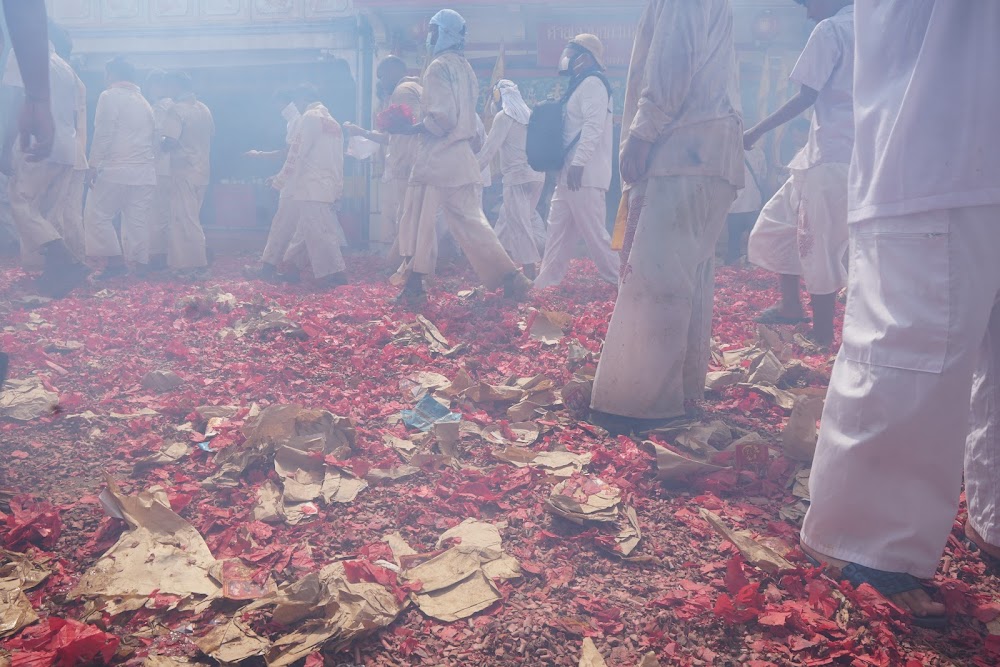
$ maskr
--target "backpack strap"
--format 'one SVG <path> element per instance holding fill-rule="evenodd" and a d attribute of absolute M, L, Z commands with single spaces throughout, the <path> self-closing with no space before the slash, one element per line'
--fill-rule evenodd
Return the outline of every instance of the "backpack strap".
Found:
<path fill-rule="evenodd" d="M 561 101 L 562 106 L 565 107 L 572 95 L 583 82 L 592 77 L 600 78 L 607 91 L 609 99 L 609 105 L 608 112 L 613 113 L 613 91 L 610 82 L 606 76 L 602 71 L 595 69 L 581 77 L 571 85 L 564 95 Z M 582 130 L 570 143 L 565 150 L 564 156 L 568 156 L 582 137 Z"/>

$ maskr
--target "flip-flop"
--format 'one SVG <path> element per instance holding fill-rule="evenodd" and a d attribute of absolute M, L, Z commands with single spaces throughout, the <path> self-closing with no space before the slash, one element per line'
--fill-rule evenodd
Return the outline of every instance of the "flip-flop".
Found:
<path fill-rule="evenodd" d="M 915 577 L 906 573 L 887 572 L 854 563 L 850 563 L 836 572 L 835 568 L 829 568 L 810 554 L 804 553 L 807 560 L 815 567 L 824 567 L 836 576 L 837 580 L 846 581 L 856 588 L 862 584 L 867 583 L 889 600 L 894 596 L 908 591 L 925 589 L 924 585 Z M 944 630 L 948 625 L 948 617 L 943 615 L 929 616 L 917 616 L 910 613 L 911 622 L 918 627 L 935 630 Z"/>
<path fill-rule="evenodd" d="M 794 317 L 789 317 L 782 315 L 778 306 L 773 306 L 760 313 L 754 320 L 756 323 L 768 325 L 795 325 L 810 322 L 810 318 L 804 316 Z"/>

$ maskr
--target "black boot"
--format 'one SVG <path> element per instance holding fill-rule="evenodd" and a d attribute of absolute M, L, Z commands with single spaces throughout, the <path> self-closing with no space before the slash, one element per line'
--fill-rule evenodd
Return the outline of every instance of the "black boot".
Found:
<path fill-rule="evenodd" d="M 61 298 L 65 296 L 78 286 L 84 283 L 89 272 L 87 268 L 69 249 L 62 239 L 57 239 L 42 246 L 40 251 L 44 259 L 44 267 L 42 275 L 38 281 L 39 290 L 46 296 L 53 298 Z"/>

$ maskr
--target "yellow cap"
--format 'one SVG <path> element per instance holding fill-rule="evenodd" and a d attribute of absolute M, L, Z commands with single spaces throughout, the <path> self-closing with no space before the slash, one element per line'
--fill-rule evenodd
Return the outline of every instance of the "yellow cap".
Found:
<path fill-rule="evenodd" d="M 569 44 L 573 44 L 585 50 L 591 54 L 599 66 L 603 69 L 605 68 L 604 57 L 604 48 L 602 43 L 596 35 L 586 33 L 578 35 L 570 40 Z"/>

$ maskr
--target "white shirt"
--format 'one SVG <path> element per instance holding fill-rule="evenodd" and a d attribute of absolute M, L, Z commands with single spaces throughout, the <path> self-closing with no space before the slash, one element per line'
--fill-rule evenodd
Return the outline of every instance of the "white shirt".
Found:
<path fill-rule="evenodd" d="M 99 98 L 95 114 L 94 131 L 90 155 L 90 167 L 98 170 L 100 178 L 109 182 L 126 185 L 156 185 L 154 144 L 155 140 L 155 125 L 152 109 L 135 84 L 127 82 L 116 82 L 104 91 Z"/>
<path fill-rule="evenodd" d="M 274 180 L 274 187 L 281 189 L 281 196 L 296 201 L 335 203 L 343 192 L 343 169 L 344 161 L 342 128 L 321 103 L 313 103 L 293 126 L 293 133 L 286 160 L 281 170 Z"/>
<path fill-rule="evenodd" d="M 565 183 L 568 166 L 584 166 L 582 187 L 594 187 L 607 190 L 611 183 L 613 151 L 613 124 L 612 103 L 605 84 L 595 75 L 585 79 L 574 91 L 565 106 L 564 133 L 564 146 L 568 146 L 580 135 L 579 140 L 567 158 L 567 166 L 560 175 L 560 182 Z"/>
<path fill-rule="evenodd" d="M 499 154 L 504 187 L 545 181 L 544 173 L 534 171 L 527 162 L 526 149 L 527 126 L 516 121 L 504 111 L 500 111 L 495 117 L 487 139 L 477 157 L 482 168 L 488 166 L 495 156 Z"/>
<path fill-rule="evenodd" d="M 847 5 L 832 17 L 819 22 L 815 27 L 790 76 L 793 82 L 818 91 L 807 144 L 788 165 L 790 169 L 804 170 L 823 163 L 850 163 L 854 141 L 853 92 L 854 56 L 854 5 Z"/>
<path fill-rule="evenodd" d="M 69 64 L 57 55 L 50 45 L 49 73 L 50 77 L 50 98 L 55 131 L 53 148 L 48 160 L 53 163 L 65 165 L 76 165 L 76 114 L 78 98 L 77 76 Z M 3 85 L 23 89 L 24 85 L 14 53 L 11 51 L 3 78 Z"/>
<path fill-rule="evenodd" d="M 626 88 L 623 115 L 623 140 L 634 139 L 652 143 L 646 177 L 697 176 L 722 178 L 738 188 L 744 185 L 742 114 L 733 33 L 733 15 L 730 0 L 650 0 L 637 28 Z"/>
<path fill-rule="evenodd" d="M 995 0 L 882 0 L 859 3 L 857 23 L 855 107 L 857 136 L 849 181 L 849 222 L 953 208 L 1000 205 L 1000 128 L 996 122 L 1000 99 L 1000 2 Z"/>

